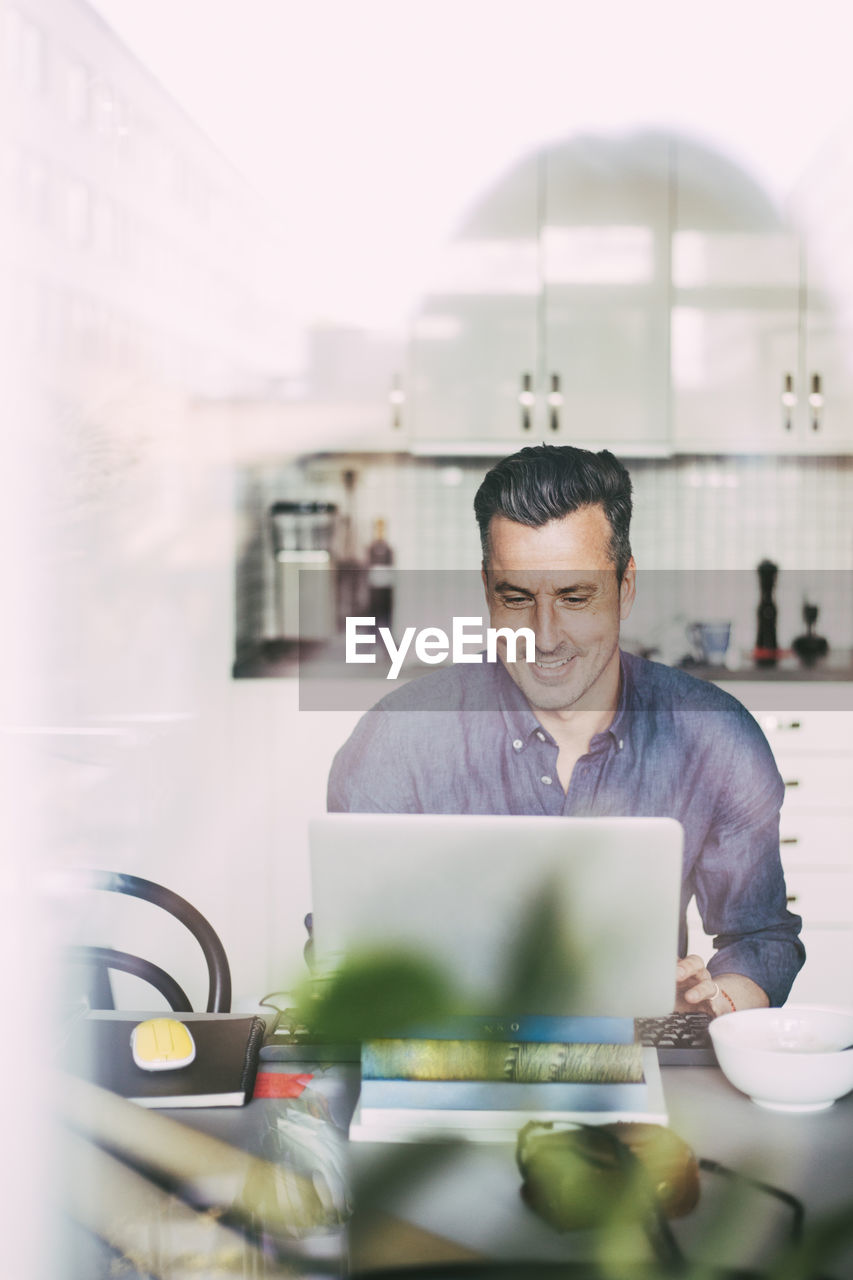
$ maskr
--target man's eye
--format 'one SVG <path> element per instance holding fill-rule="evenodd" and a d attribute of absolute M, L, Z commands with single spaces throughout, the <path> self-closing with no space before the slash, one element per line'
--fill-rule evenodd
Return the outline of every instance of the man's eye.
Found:
<path fill-rule="evenodd" d="M 575 606 L 581 606 L 587 604 L 590 597 L 584 596 L 564 596 L 560 598 L 564 604 Z"/>
<path fill-rule="evenodd" d="M 502 604 L 509 607 L 523 607 L 529 603 L 529 598 L 525 596 L 509 596 L 505 595 L 500 597 Z"/>

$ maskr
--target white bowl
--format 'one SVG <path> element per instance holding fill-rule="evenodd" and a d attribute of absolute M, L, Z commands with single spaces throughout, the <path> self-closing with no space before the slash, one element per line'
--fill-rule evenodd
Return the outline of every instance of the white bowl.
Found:
<path fill-rule="evenodd" d="M 818 1006 L 792 1005 L 787 1007 L 744 1010 L 719 1017 L 710 1023 L 709 1031 L 720 1067 L 730 1082 L 761 1106 L 781 1111 L 818 1111 L 829 1107 L 837 1099 L 853 1089 L 853 1049 L 844 1052 L 844 1047 L 853 1043 L 853 1010 Z"/>

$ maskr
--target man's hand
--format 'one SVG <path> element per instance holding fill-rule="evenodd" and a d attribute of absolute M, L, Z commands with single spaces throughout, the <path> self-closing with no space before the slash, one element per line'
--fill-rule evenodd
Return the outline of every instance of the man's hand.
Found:
<path fill-rule="evenodd" d="M 677 985 L 675 1009 L 679 1011 L 701 1011 L 714 1014 L 714 1003 L 719 1004 L 719 986 L 707 969 L 702 958 L 696 955 L 689 955 L 678 961 L 676 972 Z M 724 1001 L 728 1010 L 728 1004 Z"/>
<path fill-rule="evenodd" d="M 732 1002 L 737 1010 L 755 1007 L 766 1007 L 769 1003 L 766 992 L 745 975 L 729 973 L 712 977 L 701 957 L 693 954 L 678 960 L 676 971 L 676 1011 L 704 1011 L 716 1016 L 732 1012 Z"/>

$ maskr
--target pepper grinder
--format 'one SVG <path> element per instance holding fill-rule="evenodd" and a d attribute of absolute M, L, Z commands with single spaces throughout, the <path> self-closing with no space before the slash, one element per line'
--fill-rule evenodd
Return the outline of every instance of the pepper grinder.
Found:
<path fill-rule="evenodd" d="M 810 668 L 814 666 L 818 660 L 826 655 L 829 649 L 828 641 L 822 636 L 815 634 L 814 629 L 818 616 L 819 611 L 817 606 L 805 601 L 803 605 L 802 614 L 806 627 L 806 633 L 796 638 L 791 646 L 804 666 Z"/>
<path fill-rule="evenodd" d="M 778 566 L 765 558 L 757 567 L 760 586 L 760 601 L 757 612 L 758 623 L 755 654 L 756 665 L 760 667 L 772 667 L 776 665 L 778 656 L 777 625 L 777 607 L 773 597 L 778 571 Z"/>

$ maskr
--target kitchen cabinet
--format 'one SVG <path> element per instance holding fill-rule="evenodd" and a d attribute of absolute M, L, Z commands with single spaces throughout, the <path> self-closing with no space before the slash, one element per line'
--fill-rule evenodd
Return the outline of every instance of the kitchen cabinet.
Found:
<path fill-rule="evenodd" d="M 477 452 L 487 450 L 489 442 L 533 437 L 540 356 L 539 308 L 540 304 L 539 227 L 540 155 L 525 156 L 474 209 L 442 253 L 430 291 L 421 304 L 412 326 L 407 403 L 407 425 L 410 444 L 414 451 Z"/>
<path fill-rule="evenodd" d="M 352 325 L 314 325 L 306 334 L 306 369 L 301 394 L 280 406 L 284 441 L 293 435 L 308 439 L 308 446 L 365 452 L 395 452 L 407 449 L 404 425 L 406 342 L 400 334 L 381 335 Z"/>
<path fill-rule="evenodd" d="M 747 173 L 725 157 L 690 139 L 651 133 L 622 137 L 580 137 L 542 149 L 521 161 L 475 208 L 445 252 L 436 280 L 413 322 L 407 416 L 413 452 L 501 453 L 526 441 L 570 442 L 638 456 L 676 452 L 841 453 L 853 451 L 853 262 L 838 218 L 827 216 L 834 196 L 810 173 L 783 209 Z M 837 263 L 847 262 L 847 285 L 839 288 Z"/>
<path fill-rule="evenodd" d="M 767 685 L 740 684 L 728 689 L 753 710 L 771 745 L 786 788 L 780 824 L 780 847 L 791 909 L 802 916 L 807 959 L 788 998 L 792 1002 L 817 1002 L 853 1006 L 853 792 L 850 785 L 853 774 L 853 711 L 848 686 L 838 688 L 837 710 L 811 710 L 811 689 L 805 683 L 798 688 L 803 711 L 770 712 L 759 708 L 766 704 Z M 694 906 L 689 914 L 690 948 L 707 957 L 712 953 L 710 939 L 705 938 Z"/>
<path fill-rule="evenodd" d="M 508 442 L 532 442 L 539 436 L 533 425 L 536 408 L 535 380 L 538 363 L 537 298 L 532 292 L 498 300 L 487 296 L 432 295 L 425 303 L 416 322 L 412 350 L 410 387 L 406 408 L 409 444 L 414 452 L 443 452 L 457 454 L 487 452 L 489 442 L 500 442 L 499 453 L 509 452 Z"/>
<path fill-rule="evenodd" d="M 825 285 L 825 264 L 819 251 L 822 233 L 820 216 L 806 217 L 802 200 L 793 196 L 785 209 L 778 207 L 743 172 L 719 156 L 677 139 L 673 144 L 672 305 L 671 323 L 673 443 L 679 452 L 839 453 L 853 449 L 853 388 L 843 330 L 842 312 Z"/>
<path fill-rule="evenodd" d="M 627 456 L 668 452 L 670 141 L 661 133 L 620 138 L 582 137 L 544 148 L 522 160 L 473 211 L 445 252 L 436 281 L 415 319 L 412 332 L 408 421 L 412 451 L 440 453 L 505 452 L 526 442 L 550 441 L 611 448 Z"/>
<path fill-rule="evenodd" d="M 618 452 L 649 452 L 668 447 L 670 219 L 670 142 L 666 136 L 649 134 L 609 140 L 582 139 L 574 146 L 550 148 L 545 157 L 545 219 L 540 233 L 543 301 L 542 351 L 543 433 L 566 435 L 571 442 L 611 446 Z"/>
<path fill-rule="evenodd" d="M 828 141 L 803 174 L 791 201 L 804 239 L 806 393 L 809 402 L 805 416 L 805 429 L 814 447 L 846 453 L 853 451 L 853 258 L 847 217 L 853 172 L 850 155 L 849 126 Z"/>

